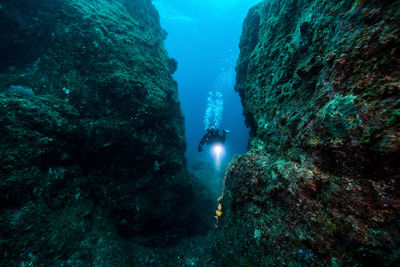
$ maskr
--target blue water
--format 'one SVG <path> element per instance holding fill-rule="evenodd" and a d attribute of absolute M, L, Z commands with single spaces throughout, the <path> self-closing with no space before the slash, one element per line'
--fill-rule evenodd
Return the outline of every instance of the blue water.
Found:
<path fill-rule="evenodd" d="M 241 31 L 242 23 L 250 7 L 261 1 L 257 0 L 174 0 L 155 0 L 153 2 L 160 13 L 161 25 L 169 33 L 165 44 L 170 56 L 178 60 L 178 69 L 174 76 L 178 83 L 179 96 L 185 117 L 187 148 L 186 154 L 189 163 L 198 158 L 211 158 L 207 148 L 201 154 L 197 150 L 197 144 L 205 132 L 207 119 L 216 122 L 221 129 L 227 129 L 231 131 L 225 143 L 226 153 L 224 163 L 228 163 L 233 154 L 242 153 L 246 151 L 248 139 L 248 130 L 245 126 L 239 96 L 234 90 L 235 73 L 234 69 L 239 51 L 238 47 Z M 210 94 L 214 99 L 214 107 L 210 107 Z M 206 113 L 208 108 L 208 118 Z"/>

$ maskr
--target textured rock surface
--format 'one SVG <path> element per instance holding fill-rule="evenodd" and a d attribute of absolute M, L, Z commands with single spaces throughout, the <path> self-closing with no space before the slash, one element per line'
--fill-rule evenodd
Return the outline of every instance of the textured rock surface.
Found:
<path fill-rule="evenodd" d="M 171 75 L 169 58 L 163 46 L 166 33 L 161 29 L 157 12 L 149 0 L 76 0 L 72 1 L 19 0 L 0 2 L 0 245 L 0 265 L 9 266 L 42 265 L 107 266 L 142 265 L 167 261 L 145 246 L 161 247 L 170 244 L 187 235 L 207 230 L 204 222 L 210 219 L 198 211 L 206 209 L 207 198 L 196 201 L 196 192 L 202 192 L 202 188 L 193 181 L 187 171 L 184 155 L 185 147 L 183 118 L 177 97 L 177 86 Z"/>
<path fill-rule="evenodd" d="M 226 265 L 259 266 L 288 265 L 293 266 L 313 266 L 394 265 L 400 262 L 399 242 L 400 188 L 400 130 L 399 123 L 400 99 L 400 1 L 307 1 L 303 0 L 293 1 L 268 0 L 251 9 L 244 23 L 240 45 L 241 53 L 237 63 L 237 89 L 241 96 L 247 123 L 252 128 L 249 152 L 232 160 L 226 175 L 224 194 L 222 200 L 222 215 L 218 220 L 219 232 L 218 253 Z"/>

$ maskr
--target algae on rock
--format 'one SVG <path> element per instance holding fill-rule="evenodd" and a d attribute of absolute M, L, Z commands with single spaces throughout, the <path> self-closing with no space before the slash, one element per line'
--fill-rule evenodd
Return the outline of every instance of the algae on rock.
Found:
<path fill-rule="evenodd" d="M 171 75 L 170 60 L 164 47 L 165 31 L 160 27 L 158 14 L 150 0 L 122 0 L 22 1 L 2 1 L 0 11 L 0 147 L 0 226 L 0 265 L 84 265 L 117 266 L 155 263 L 160 260 L 146 246 L 165 246 L 206 227 L 201 213 L 208 200 L 199 201 L 193 187 L 200 190 L 188 173 L 184 156 L 186 145 L 184 137 L 184 121 L 177 95 L 177 85 Z"/>
<path fill-rule="evenodd" d="M 244 23 L 240 46 L 241 51 L 237 64 L 237 78 L 236 89 L 241 97 L 247 124 L 251 129 L 249 152 L 234 159 L 228 168 L 222 202 L 222 216 L 218 219 L 219 237 L 217 248 L 224 264 L 264 266 L 277 265 L 301 266 L 338 265 L 393 265 L 400 261 L 398 246 L 400 240 L 399 221 L 400 127 L 398 118 L 400 85 L 400 36 L 399 1 L 290 1 L 271 0 L 264 1 L 251 9 Z"/>

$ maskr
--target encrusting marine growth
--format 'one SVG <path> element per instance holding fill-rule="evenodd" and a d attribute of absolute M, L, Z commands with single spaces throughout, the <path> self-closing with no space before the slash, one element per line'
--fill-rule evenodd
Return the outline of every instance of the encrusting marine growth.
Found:
<path fill-rule="evenodd" d="M 226 173 L 222 204 L 224 211 L 218 219 L 217 252 L 222 256 L 221 263 L 227 266 L 394 266 L 400 262 L 400 227 L 399 223 L 400 207 L 400 129 L 399 125 L 400 91 L 400 1 L 320 1 L 268 0 L 251 9 L 244 23 L 240 46 L 241 51 L 237 64 L 237 78 L 236 89 L 241 97 L 247 124 L 252 129 L 248 152 L 235 158 L 230 164 Z"/>
<path fill-rule="evenodd" d="M 213 206 L 205 196 L 204 190 L 187 171 L 185 157 L 184 120 L 177 97 L 177 84 L 170 75 L 177 69 L 176 61 L 169 58 L 163 44 L 166 34 L 159 24 L 158 14 L 150 0 L 51 0 L 19 1 L 1 1 L 0 8 L 0 237 L 0 265 L 5 266 L 141 266 L 168 262 L 171 253 L 156 250 L 175 244 L 183 237 L 206 232 L 213 219 Z"/>
<path fill-rule="evenodd" d="M 208 191 L 188 172 L 184 155 L 186 147 L 183 117 L 177 95 L 177 84 L 171 76 L 177 69 L 177 61 L 168 56 L 163 43 L 168 34 L 160 26 L 158 14 L 150 0 L 13 0 L 0 3 L 0 265 L 5 266 L 381 266 L 397 266 L 400 261 L 400 99 L 400 2 L 396 0 L 379 1 L 375 0 L 266 0 L 251 9 L 244 23 L 237 66 L 236 89 L 240 95 L 247 124 L 251 131 L 248 152 L 233 159 L 226 170 L 223 195 L 217 201 L 216 180 L 208 179 Z M 227 71 L 211 94 L 204 120 L 207 129 L 220 123 L 223 107 L 221 83 L 230 83 L 231 72 Z M 194 171 L 206 178 L 216 176 L 206 162 L 199 161 Z"/>

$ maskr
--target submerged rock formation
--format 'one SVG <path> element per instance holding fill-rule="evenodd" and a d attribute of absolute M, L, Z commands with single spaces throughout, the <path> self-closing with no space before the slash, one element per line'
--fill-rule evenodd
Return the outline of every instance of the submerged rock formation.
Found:
<path fill-rule="evenodd" d="M 382 1 L 368 0 L 345 1 L 267 0 L 251 9 L 244 23 L 240 46 L 241 51 L 237 64 L 237 89 L 241 97 L 247 124 L 252 129 L 248 152 L 234 159 L 227 170 L 222 205 L 222 214 L 218 219 L 219 236 L 217 250 L 224 264 L 231 266 L 272 266 L 276 265 L 301 266 L 347 266 L 351 265 L 370 266 L 394 265 L 400 263 L 400 179 L 400 67 L 400 1 Z"/>
<path fill-rule="evenodd" d="M 159 24 L 159 17 L 150 0 L 108 0 L 36 1 L 13 0 L 0 3 L 0 237 L 0 265 L 9 266 L 51 265 L 98 266 L 117 266 L 156 263 L 156 257 L 149 256 L 146 246 L 160 247 L 173 243 L 183 236 L 206 229 L 204 216 L 198 211 L 205 208 L 207 200 L 196 201 L 196 192 L 201 190 L 188 175 L 185 159 L 184 120 L 177 97 L 177 85 L 170 74 L 176 69 L 170 69 L 171 61 L 162 45 L 166 34 Z"/>

